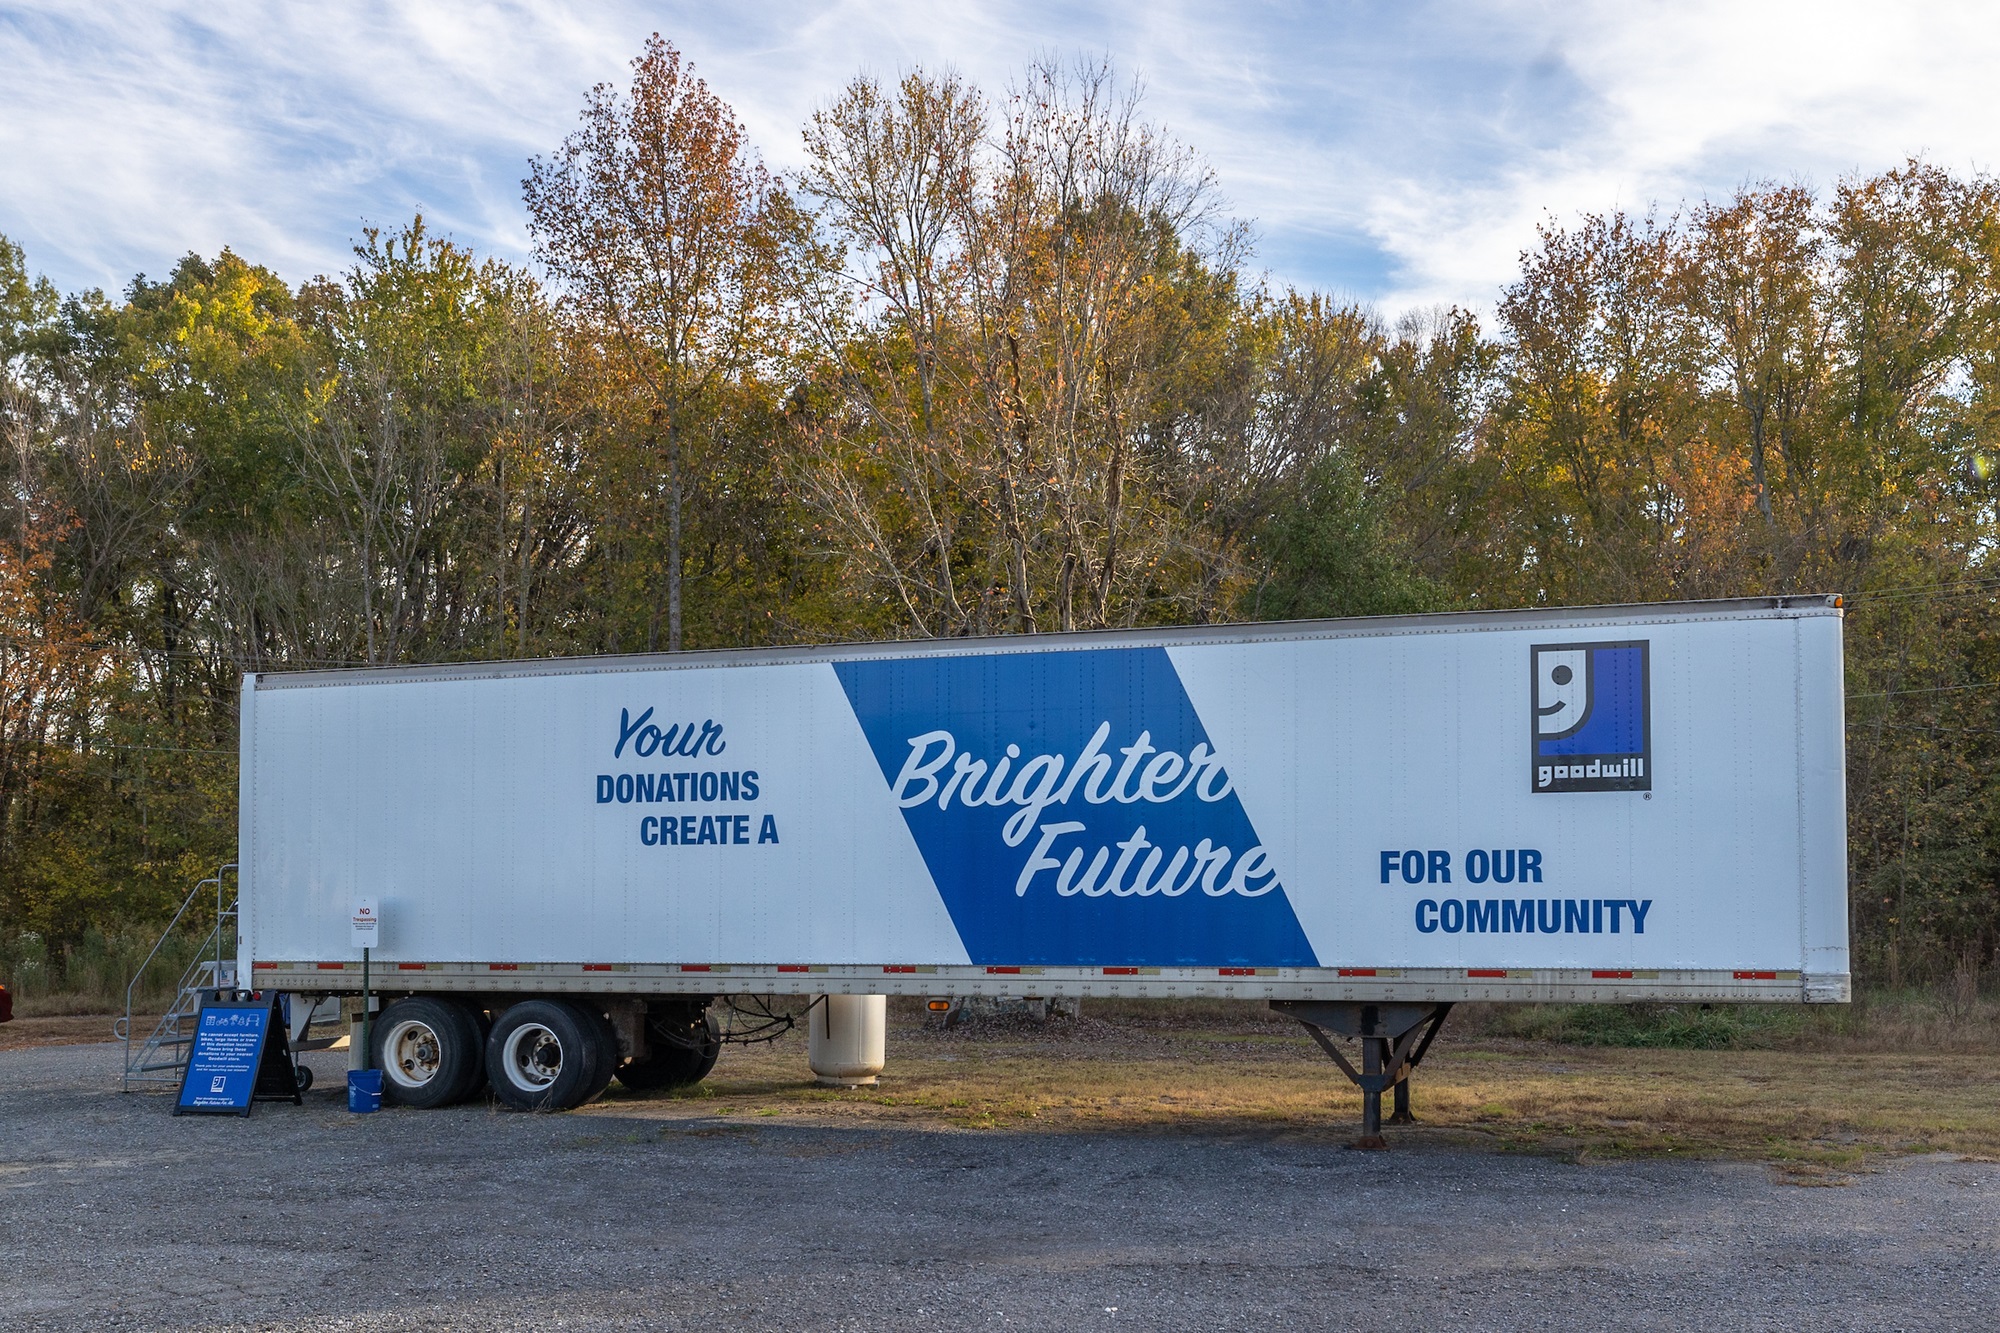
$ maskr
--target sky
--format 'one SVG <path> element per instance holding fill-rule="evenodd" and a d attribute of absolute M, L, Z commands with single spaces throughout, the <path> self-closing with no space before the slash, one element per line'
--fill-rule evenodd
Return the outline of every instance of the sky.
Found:
<path fill-rule="evenodd" d="M 1829 185 L 1918 156 L 1957 173 L 1991 172 L 2000 158 L 2000 119 L 1989 103 L 2000 60 L 2000 25 L 1989 0 L 1738 0 L 1398 3 L 1039 3 L 1034 0 L 762 0 L 754 4 L 445 0 L 392 5 L 361 0 L 0 0 L 0 227 L 59 288 L 122 290 L 137 272 L 162 278 L 182 254 L 230 248 L 295 280 L 346 270 L 363 225 L 399 225 L 420 209 L 432 226 L 487 254 L 531 258 L 519 189 L 528 161 L 574 130 L 586 88 L 623 78 L 648 33 L 660 31 L 737 112 L 769 167 L 798 166 L 801 124 L 854 76 L 951 67 L 997 97 L 1035 57 L 1104 58 L 1144 85 L 1146 115 L 1206 156 L 1230 213 L 1256 225 L 1255 266 L 1273 281 L 1369 302 L 1389 315 L 1448 303 L 1489 310 L 1541 225 L 1617 208 L 1668 212 L 1763 179 Z"/>

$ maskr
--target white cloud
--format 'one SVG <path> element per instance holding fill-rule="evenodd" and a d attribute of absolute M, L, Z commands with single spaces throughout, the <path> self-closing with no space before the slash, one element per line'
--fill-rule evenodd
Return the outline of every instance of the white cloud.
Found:
<path fill-rule="evenodd" d="M 1387 171 L 1364 224 L 1406 266 L 1394 300 L 1462 300 L 1503 278 L 1538 221 L 1621 207 L 1637 211 L 1722 196 L 1758 180 L 1805 180 L 1825 186 L 1850 173 L 1885 171 L 1915 154 L 1960 173 L 1989 170 L 2000 145 L 2000 123 L 1987 110 L 1984 86 L 2000 55 L 2000 27 L 1985 4 L 1732 3 L 1710 0 L 1692 4 L 1598 3 L 1555 18 L 1542 4 L 1501 5 L 1495 10 L 1544 35 L 1584 93 L 1573 130 L 1542 146 L 1522 145 L 1497 179 L 1466 186 L 1426 170 Z"/>
<path fill-rule="evenodd" d="M 1544 3 L 1474 0 L 1453 4 L 1062 5 L 1044 2 L 797 0 L 760 6 L 447 0 L 407 6 L 13 1 L 0 26 L 0 226 L 63 286 L 120 286 L 138 269 L 160 274 L 182 253 L 232 247 L 295 278 L 343 267 L 362 220 L 396 224 L 421 205 L 437 224 L 479 247 L 520 259 L 527 246 L 517 187 L 528 156 L 559 143 L 591 82 L 619 79 L 648 31 L 662 30 L 737 109 L 773 166 L 794 163 L 801 121 L 860 69 L 888 77 L 914 65 L 952 65 L 996 94 L 1036 54 L 1106 55 L 1146 80 L 1150 112 L 1209 156 L 1235 209 L 1258 220 L 1274 277 L 1404 306 L 1445 301 L 1488 306 L 1543 217 L 1726 193 L 1748 178 L 1832 178 L 1892 166 L 1914 152 L 1962 172 L 1991 165 L 2000 125 L 1983 105 L 2000 38 L 1986 6 L 1967 3 Z"/>

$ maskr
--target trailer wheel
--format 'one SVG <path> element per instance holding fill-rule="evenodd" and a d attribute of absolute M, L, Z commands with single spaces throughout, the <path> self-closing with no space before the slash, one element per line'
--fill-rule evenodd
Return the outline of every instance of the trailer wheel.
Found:
<path fill-rule="evenodd" d="M 692 1085 L 707 1076 L 716 1063 L 722 1046 L 715 1019 L 704 1010 L 675 1009 L 648 1013 L 649 1055 L 643 1060 L 629 1061 L 616 1072 L 619 1080 L 634 1091 L 653 1091 Z"/>
<path fill-rule="evenodd" d="M 602 1042 L 596 1018 L 579 1007 L 553 1000 L 526 1000 L 509 1007 L 495 1022 L 486 1044 L 486 1069 L 489 1083 L 500 1101 L 519 1110 L 554 1111 L 574 1109 L 602 1089 L 598 1079 Z"/>
<path fill-rule="evenodd" d="M 594 1100 L 606 1090 L 624 1059 L 616 1027 L 609 1016 L 591 1000 L 573 1000 L 568 1002 L 591 1021 L 596 1041 L 596 1072 L 584 1101 Z"/>
<path fill-rule="evenodd" d="M 392 1104 L 428 1109 L 460 1102 L 477 1087 L 483 1071 L 483 1052 L 477 1024 L 468 1010 L 452 1001 L 426 997 L 407 997 L 390 1004 L 373 1023 L 372 1064 L 383 1073 L 383 1095 Z"/>

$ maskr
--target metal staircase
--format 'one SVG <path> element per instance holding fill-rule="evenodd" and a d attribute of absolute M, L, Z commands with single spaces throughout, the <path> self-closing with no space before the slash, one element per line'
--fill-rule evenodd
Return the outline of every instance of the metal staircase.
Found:
<path fill-rule="evenodd" d="M 204 997 L 237 988 L 235 953 L 236 947 L 237 897 L 225 889 L 233 880 L 238 865 L 229 862 L 194 887 L 127 986 L 125 1016 L 114 1025 L 114 1033 L 125 1045 L 123 1091 L 154 1087 L 177 1087 L 181 1081 L 193 1035 L 193 1025 Z M 134 1041 L 134 1004 L 148 971 L 177 931 L 197 928 L 207 918 L 210 888 L 213 892 L 213 918 L 207 935 L 179 979 L 172 1002 L 144 1040 Z"/>

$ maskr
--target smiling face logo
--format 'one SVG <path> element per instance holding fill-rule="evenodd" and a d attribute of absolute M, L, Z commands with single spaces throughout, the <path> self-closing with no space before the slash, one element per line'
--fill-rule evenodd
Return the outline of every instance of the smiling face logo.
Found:
<path fill-rule="evenodd" d="M 1535 674 L 1535 732 L 1538 737 L 1555 738 L 1571 734 L 1586 722 L 1590 697 L 1589 674 L 1590 650 L 1583 648 L 1536 648 L 1534 652 Z"/>
<path fill-rule="evenodd" d="M 1531 646 L 1531 787 L 1535 792 L 1642 791 L 1651 789 L 1649 643 L 1644 641 L 1541 645 Z"/>

